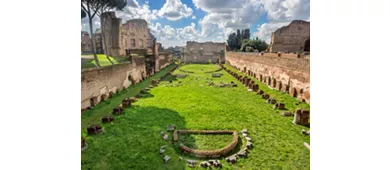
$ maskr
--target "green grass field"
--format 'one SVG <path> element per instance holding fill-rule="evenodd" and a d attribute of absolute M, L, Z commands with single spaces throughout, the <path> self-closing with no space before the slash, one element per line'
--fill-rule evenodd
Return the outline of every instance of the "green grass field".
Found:
<path fill-rule="evenodd" d="M 109 57 L 112 62 L 112 63 L 108 60 L 105 54 L 97 54 L 97 55 L 99 62 L 100 66 L 106 66 L 120 63 L 128 61 L 129 60 L 123 57 L 113 57 L 111 56 Z M 83 69 L 88 68 L 92 68 L 97 67 L 96 62 L 95 60 L 92 60 L 82 64 L 81 66 Z"/>
<path fill-rule="evenodd" d="M 177 144 L 173 144 L 172 140 L 165 142 L 160 135 L 161 130 L 166 132 L 171 139 L 173 134 L 166 131 L 167 125 L 174 124 L 179 129 L 216 130 L 233 130 L 240 131 L 245 128 L 249 130 L 254 146 L 247 159 L 239 159 L 236 164 L 229 164 L 222 158 L 220 159 L 224 169 L 242 169 L 247 170 L 254 169 L 258 170 L 267 169 L 288 169 L 303 170 L 310 169 L 310 151 L 303 146 L 304 141 L 310 143 L 310 138 L 301 134 L 301 130 L 309 128 L 292 124 L 293 117 L 281 117 L 281 111 L 272 109 L 272 105 L 267 104 L 260 96 L 253 92 L 248 92 L 244 86 L 225 71 L 218 71 L 224 75 L 220 78 L 212 78 L 215 83 L 234 81 L 239 86 L 232 88 L 219 88 L 206 85 L 206 78 L 211 78 L 211 73 L 203 73 L 219 69 L 217 65 L 206 65 L 194 64 L 183 66 L 179 69 L 195 72 L 188 74 L 187 78 L 181 79 L 169 76 L 156 87 L 151 89 L 149 94 L 135 102 L 132 107 L 125 109 L 125 114 L 118 116 L 111 124 L 103 124 L 105 133 L 100 135 L 86 135 L 86 127 L 93 123 L 99 123 L 102 116 L 109 114 L 115 106 L 119 105 L 123 98 L 133 96 L 150 83 L 153 78 L 136 85 L 106 101 L 97 105 L 93 110 L 88 111 L 82 115 L 82 134 L 86 139 L 89 146 L 86 150 L 82 151 L 82 169 L 122 170 L 126 169 L 169 170 L 192 169 L 188 167 L 186 162 L 178 160 L 179 156 L 191 159 L 197 159 L 185 155 L 179 151 Z M 225 146 L 231 142 L 233 136 L 225 135 L 210 136 L 206 135 L 183 135 L 178 139 L 188 146 L 201 149 L 217 149 Z M 288 110 L 293 111 L 298 108 L 310 109 L 309 105 L 302 103 L 295 105 L 296 99 L 283 93 L 271 89 L 260 83 L 260 88 L 277 100 L 285 103 Z M 159 148 L 164 145 L 168 145 L 166 153 L 172 159 L 167 163 L 163 164 L 163 155 L 159 155 Z M 168 79 L 173 79 L 174 85 L 181 81 L 183 86 L 169 86 Z M 153 77 L 160 78 L 169 68 L 158 73 Z M 177 69 L 174 73 L 183 73 Z"/>

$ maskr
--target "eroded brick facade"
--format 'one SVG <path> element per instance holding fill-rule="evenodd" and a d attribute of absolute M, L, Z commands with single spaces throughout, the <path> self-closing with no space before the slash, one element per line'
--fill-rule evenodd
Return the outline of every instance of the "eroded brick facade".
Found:
<path fill-rule="evenodd" d="M 271 38 L 270 46 L 269 48 L 270 52 L 299 52 L 310 51 L 310 23 L 305 21 L 299 20 L 294 20 L 288 25 L 280 28 L 273 32 Z"/>

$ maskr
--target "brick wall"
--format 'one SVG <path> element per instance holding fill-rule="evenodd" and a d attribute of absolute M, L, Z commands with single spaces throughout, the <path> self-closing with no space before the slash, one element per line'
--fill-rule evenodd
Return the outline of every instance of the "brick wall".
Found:
<path fill-rule="evenodd" d="M 275 88 L 280 85 L 282 87 L 282 91 L 288 90 L 290 95 L 294 96 L 301 100 L 303 100 L 308 103 L 310 103 L 310 60 L 301 58 L 288 58 L 278 57 L 262 56 L 255 53 L 246 53 L 226 52 L 226 62 L 236 68 L 243 72 L 247 73 L 251 72 L 254 77 L 260 81 L 264 82 L 272 88 Z"/>

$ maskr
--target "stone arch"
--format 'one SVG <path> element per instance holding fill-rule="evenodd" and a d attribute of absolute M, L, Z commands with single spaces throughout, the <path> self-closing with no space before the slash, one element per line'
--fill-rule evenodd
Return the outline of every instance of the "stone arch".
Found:
<path fill-rule="evenodd" d="M 310 38 L 306 39 L 304 42 L 303 51 L 308 52 L 310 52 Z"/>
<path fill-rule="evenodd" d="M 261 83 L 263 79 L 263 75 L 261 73 L 259 76 L 259 80 Z"/>
<path fill-rule="evenodd" d="M 276 88 L 276 79 L 274 77 L 272 80 L 272 87 Z"/>
<path fill-rule="evenodd" d="M 100 97 L 100 101 L 102 102 L 106 100 L 107 99 L 107 95 L 106 94 L 102 94 Z"/>
<path fill-rule="evenodd" d="M 290 94 L 291 96 L 296 98 L 297 96 L 297 91 L 295 87 L 292 87 L 290 91 Z"/>
<path fill-rule="evenodd" d="M 91 97 L 90 100 L 90 106 L 93 107 L 98 103 L 97 101 L 97 97 Z"/>
<path fill-rule="evenodd" d="M 272 77 L 268 76 L 268 84 L 267 82 L 268 86 L 271 86 L 271 78 Z"/>

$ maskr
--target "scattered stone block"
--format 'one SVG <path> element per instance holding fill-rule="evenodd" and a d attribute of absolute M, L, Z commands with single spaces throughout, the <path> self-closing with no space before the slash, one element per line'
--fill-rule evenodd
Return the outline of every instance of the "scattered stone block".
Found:
<path fill-rule="evenodd" d="M 249 137 L 245 137 L 245 138 L 247 141 L 251 141 L 252 139 Z"/>
<path fill-rule="evenodd" d="M 264 91 L 262 90 L 258 90 L 257 93 L 259 95 L 263 95 L 264 93 Z"/>
<path fill-rule="evenodd" d="M 307 131 L 303 129 L 302 129 L 301 133 L 305 135 L 311 136 L 310 135 L 310 131 L 311 130 Z"/>
<path fill-rule="evenodd" d="M 285 109 L 285 104 L 283 103 L 279 103 L 281 102 L 277 103 L 274 105 L 274 109 L 278 109 L 281 110 Z"/>
<path fill-rule="evenodd" d="M 119 106 L 113 109 L 113 115 L 116 115 L 123 114 L 123 108 L 120 106 Z"/>
<path fill-rule="evenodd" d="M 231 156 L 227 158 L 226 157 L 226 161 L 233 164 L 236 163 L 237 159 L 236 155 L 233 155 Z"/>
<path fill-rule="evenodd" d="M 168 135 L 166 133 L 163 137 L 163 139 L 167 141 L 168 139 Z"/>
<path fill-rule="evenodd" d="M 253 144 L 252 143 L 248 141 L 246 145 L 247 150 L 248 149 L 252 149 L 253 148 Z"/>
<path fill-rule="evenodd" d="M 222 74 L 220 73 L 215 73 L 217 74 L 212 74 L 213 79 L 214 78 L 218 78 L 222 76 Z"/>
<path fill-rule="evenodd" d="M 249 135 L 247 133 L 243 133 L 243 137 L 247 137 Z"/>
<path fill-rule="evenodd" d="M 242 150 L 237 153 L 238 157 L 243 158 L 241 157 L 247 158 L 248 157 L 248 153 L 247 149 L 243 149 L 245 150 Z"/>
<path fill-rule="evenodd" d="M 102 129 L 101 125 L 97 124 L 92 124 L 94 125 L 91 125 L 87 127 L 87 131 L 89 135 L 98 134 L 99 134 L 103 133 L 103 129 Z"/>
<path fill-rule="evenodd" d="M 131 98 L 126 98 L 122 100 L 122 106 L 125 108 L 131 107 L 132 103 L 130 99 Z"/>
<path fill-rule="evenodd" d="M 262 93 L 262 98 L 265 99 L 269 99 L 270 97 L 268 94 L 264 93 L 263 95 Z"/>
<path fill-rule="evenodd" d="M 187 160 L 187 163 L 189 167 L 194 168 L 196 166 L 197 162 L 198 161 L 192 160 Z"/>
<path fill-rule="evenodd" d="M 270 98 L 265 101 L 269 104 L 276 104 L 277 103 L 276 99 Z"/>
<path fill-rule="evenodd" d="M 206 168 L 211 167 L 211 164 L 207 161 L 202 161 L 200 164 L 201 167 Z"/>
<path fill-rule="evenodd" d="M 257 84 L 253 84 L 252 86 L 252 90 L 256 92 L 259 90 L 259 85 Z"/>
<path fill-rule="evenodd" d="M 248 134 L 248 130 L 247 129 L 243 129 L 241 132 L 244 134 Z"/>
<path fill-rule="evenodd" d="M 110 116 L 104 116 L 106 117 L 102 117 L 102 123 L 109 123 L 113 121 L 114 119 L 114 117 Z"/>
<path fill-rule="evenodd" d="M 170 125 L 169 127 L 168 125 L 167 131 L 169 132 L 173 132 L 175 130 L 175 126 L 174 125 Z"/>
<path fill-rule="evenodd" d="M 166 153 L 164 152 L 167 151 L 163 148 L 160 148 L 160 154 Z"/>
<path fill-rule="evenodd" d="M 187 74 L 177 74 L 176 77 L 181 78 L 186 78 L 187 76 Z"/>
<path fill-rule="evenodd" d="M 298 109 L 295 114 L 294 117 L 293 123 L 300 125 L 304 125 L 305 126 L 309 125 L 309 121 L 308 123 L 309 117 L 309 112 L 308 110 Z"/>
<path fill-rule="evenodd" d="M 214 166 L 214 167 L 219 168 L 217 167 L 222 167 L 222 165 L 219 160 L 209 160 L 208 162 Z"/>
<path fill-rule="evenodd" d="M 179 161 L 183 160 L 183 158 L 179 156 Z"/>
<path fill-rule="evenodd" d="M 164 159 L 164 163 L 166 163 L 172 158 L 167 155 L 165 155 Z"/>
<path fill-rule="evenodd" d="M 290 112 L 284 112 L 280 115 L 284 116 L 289 117 L 287 116 L 291 116 L 294 115 Z"/>
<path fill-rule="evenodd" d="M 138 99 L 135 97 L 130 97 L 129 100 L 133 103 L 137 101 Z"/>

